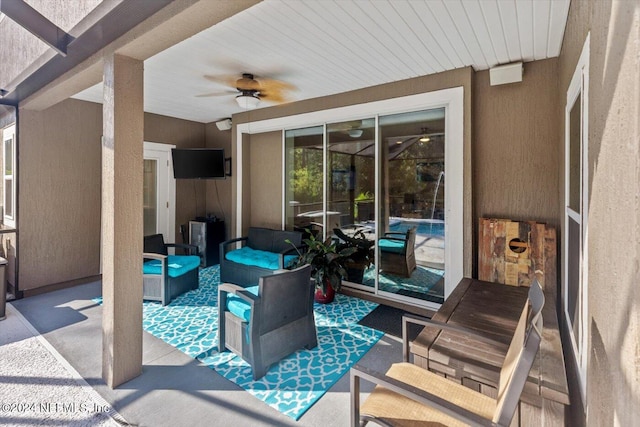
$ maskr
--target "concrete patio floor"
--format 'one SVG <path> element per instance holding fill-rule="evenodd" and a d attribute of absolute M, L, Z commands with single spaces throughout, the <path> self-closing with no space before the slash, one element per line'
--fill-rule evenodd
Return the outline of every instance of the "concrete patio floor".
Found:
<path fill-rule="evenodd" d="M 255 398 L 209 368 L 162 341 L 145 332 L 143 336 L 143 374 L 113 390 L 107 387 L 101 377 L 102 349 L 101 306 L 91 300 L 101 294 L 100 282 L 96 282 L 15 301 L 11 303 L 61 358 L 73 368 L 99 395 L 97 401 L 102 399 L 130 425 L 143 426 L 318 426 L 349 426 L 349 374 L 345 375 L 297 421 L 283 415 Z M 390 364 L 401 360 L 402 351 L 401 340 L 393 335 L 387 334 L 360 360 L 360 364 L 384 372 Z M 27 403 L 44 404 L 50 397 L 40 394 L 36 386 L 30 386 Z M 29 417 L 31 424 L 17 420 L 15 425 L 97 425 L 92 422 L 83 424 L 38 422 L 38 413 Z M 0 338 L 15 325 L 10 312 L 8 318 L 0 323 Z M 54 362 L 40 365 L 42 378 L 54 378 L 48 373 L 56 367 Z M 12 378 L 24 378 L 26 385 L 32 372 L 19 370 L 11 373 Z M 55 397 L 65 403 L 80 403 L 81 398 L 69 394 L 65 397 Z M 2 413 L 3 425 L 11 424 L 10 414 Z M 8 398 L 4 386 L 0 391 L 0 404 Z M 364 392 L 371 390 L 371 385 L 363 384 Z M 0 346 L 7 345 L 0 339 Z"/>

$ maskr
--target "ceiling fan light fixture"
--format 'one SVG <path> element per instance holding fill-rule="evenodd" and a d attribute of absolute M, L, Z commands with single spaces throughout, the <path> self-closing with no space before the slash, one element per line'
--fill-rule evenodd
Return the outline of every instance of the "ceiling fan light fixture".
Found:
<path fill-rule="evenodd" d="M 430 137 L 427 134 L 427 128 L 421 128 L 422 137 L 419 138 L 419 142 L 425 143 L 430 141 Z"/>
<path fill-rule="evenodd" d="M 352 129 L 348 131 L 349 136 L 352 138 L 358 138 L 362 136 L 363 132 L 363 130 L 361 129 Z"/>
<path fill-rule="evenodd" d="M 249 94 L 243 94 L 236 96 L 236 101 L 240 107 L 247 110 L 251 110 L 257 108 L 260 100 L 257 96 Z"/>

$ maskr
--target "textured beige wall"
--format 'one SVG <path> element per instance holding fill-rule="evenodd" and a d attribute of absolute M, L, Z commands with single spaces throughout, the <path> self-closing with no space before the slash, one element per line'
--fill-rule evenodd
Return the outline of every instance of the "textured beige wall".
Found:
<path fill-rule="evenodd" d="M 589 341 L 586 424 L 591 426 L 636 425 L 640 416 L 640 294 L 637 287 L 640 274 L 640 101 L 640 7 L 637 1 L 572 1 L 559 66 L 561 107 L 563 115 L 567 89 L 588 31 L 591 38 L 589 78 L 589 165 L 590 181 L 588 237 L 588 300 L 589 304 L 588 331 Z M 572 409 L 576 426 L 585 421 L 585 415 L 580 407 Z M 561 122 L 559 135 L 563 135 L 565 125 Z"/>
<path fill-rule="evenodd" d="M 560 166 L 560 155 L 562 144 L 559 135 L 558 97 L 556 83 L 557 59 L 525 63 L 523 82 L 497 86 L 489 86 L 489 70 L 476 73 L 474 92 L 474 141 L 473 145 L 474 181 L 474 198 L 477 217 L 493 217 L 546 222 L 556 227 L 559 225 L 560 210 L 557 198 L 559 182 L 557 174 L 548 171 L 557 171 Z"/>
<path fill-rule="evenodd" d="M 100 272 L 101 163 L 102 106 L 75 100 L 68 100 L 44 112 L 21 111 L 19 125 L 19 261 L 19 288 L 25 290 L 95 275 Z"/>
<path fill-rule="evenodd" d="M 252 209 L 250 213 L 250 226 L 282 229 L 282 176 L 283 172 L 282 157 L 282 132 L 277 131 L 252 135 L 248 154 L 251 172 L 250 181 L 250 196 Z"/>
<path fill-rule="evenodd" d="M 19 286 L 21 290 L 31 290 L 45 286 L 93 276 L 100 273 L 100 217 L 101 161 L 102 105 L 76 100 L 68 100 L 41 112 L 22 110 L 20 118 L 19 218 L 20 240 L 20 261 Z M 145 114 L 144 140 L 172 144 L 181 147 L 201 147 L 205 145 L 205 124 L 151 114 Z M 185 223 L 195 215 L 194 183 L 199 214 L 205 213 L 205 183 L 194 180 L 178 180 L 176 187 L 176 224 Z"/>
<path fill-rule="evenodd" d="M 120 55 L 114 55 L 105 59 L 104 75 L 105 81 L 103 115 L 101 208 L 103 216 L 101 229 L 102 247 L 102 377 L 111 389 L 139 375 L 142 371 L 142 312 L 143 290 L 142 258 L 143 244 L 141 237 L 143 233 L 143 140 L 144 135 L 143 62 Z"/>

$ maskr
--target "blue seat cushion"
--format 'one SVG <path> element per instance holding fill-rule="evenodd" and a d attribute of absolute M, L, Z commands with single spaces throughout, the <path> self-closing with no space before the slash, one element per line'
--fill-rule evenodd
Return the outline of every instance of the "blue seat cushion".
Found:
<path fill-rule="evenodd" d="M 231 251 L 226 254 L 225 258 L 230 261 L 249 266 L 254 266 L 271 270 L 275 270 L 281 268 L 278 264 L 279 254 L 272 252 L 254 249 L 245 245 L 244 247 Z M 285 255 L 284 259 L 285 267 L 290 264 L 296 259 L 297 255 Z"/>
<path fill-rule="evenodd" d="M 200 257 L 193 255 L 169 255 L 166 261 L 168 264 L 168 275 L 173 278 L 178 277 L 196 268 L 200 265 Z M 143 263 L 143 274 L 162 274 L 162 264 L 160 260 L 150 260 Z"/>
<path fill-rule="evenodd" d="M 385 238 L 379 240 L 379 246 L 381 251 L 390 252 L 400 254 L 404 253 L 405 241 L 401 240 L 389 239 L 383 239 Z"/>
<path fill-rule="evenodd" d="M 231 294 L 228 294 L 227 301 L 226 305 L 228 310 L 236 316 L 242 319 L 246 322 L 250 321 L 251 308 L 250 304 L 241 298 Z M 249 287 L 245 288 L 245 290 L 257 296 L 259 291 L 259 285 Z"/>

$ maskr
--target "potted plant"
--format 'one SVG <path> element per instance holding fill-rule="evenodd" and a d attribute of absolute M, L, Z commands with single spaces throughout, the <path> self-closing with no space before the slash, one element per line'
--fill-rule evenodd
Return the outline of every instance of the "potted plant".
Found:
<path fill-rule="evenodd" d="M 346 277 L 347 273 L 345 265 L 350 256 L 357 250 L 353 247 L 349 247 L 338 250 L 337 246 L 337 242 L 330 237 L 323 241 L 310 234 L 309 238 L 303 239 L 305 247 L 302 251 L 296 247 L 299 256 L 290 268 L 296 268 L 306 264 L 310 264 L 312 268 L 311 276 L 315 281 L 316 291 L 315 300 L 320 303 L 328 303 L 332 302 L 335 296 L 335 292 L 340 289 L 342 278 Z"/>
<path fill-rule="evenodd" d="M 375 241 L 368 239 L 362 229 L 354 231 L 353 235 L 347 235 L 339 228 L 334 228 L 334 234 L 342 240 L 337 244 L 337 252 L 347 248 L 354 248 L 353 254 L 346 261 L 345 265 L 347 272 L 347 280 L 354 283 L 363 283 L 364 271 L 374 262 L 374 249 Z"/>

